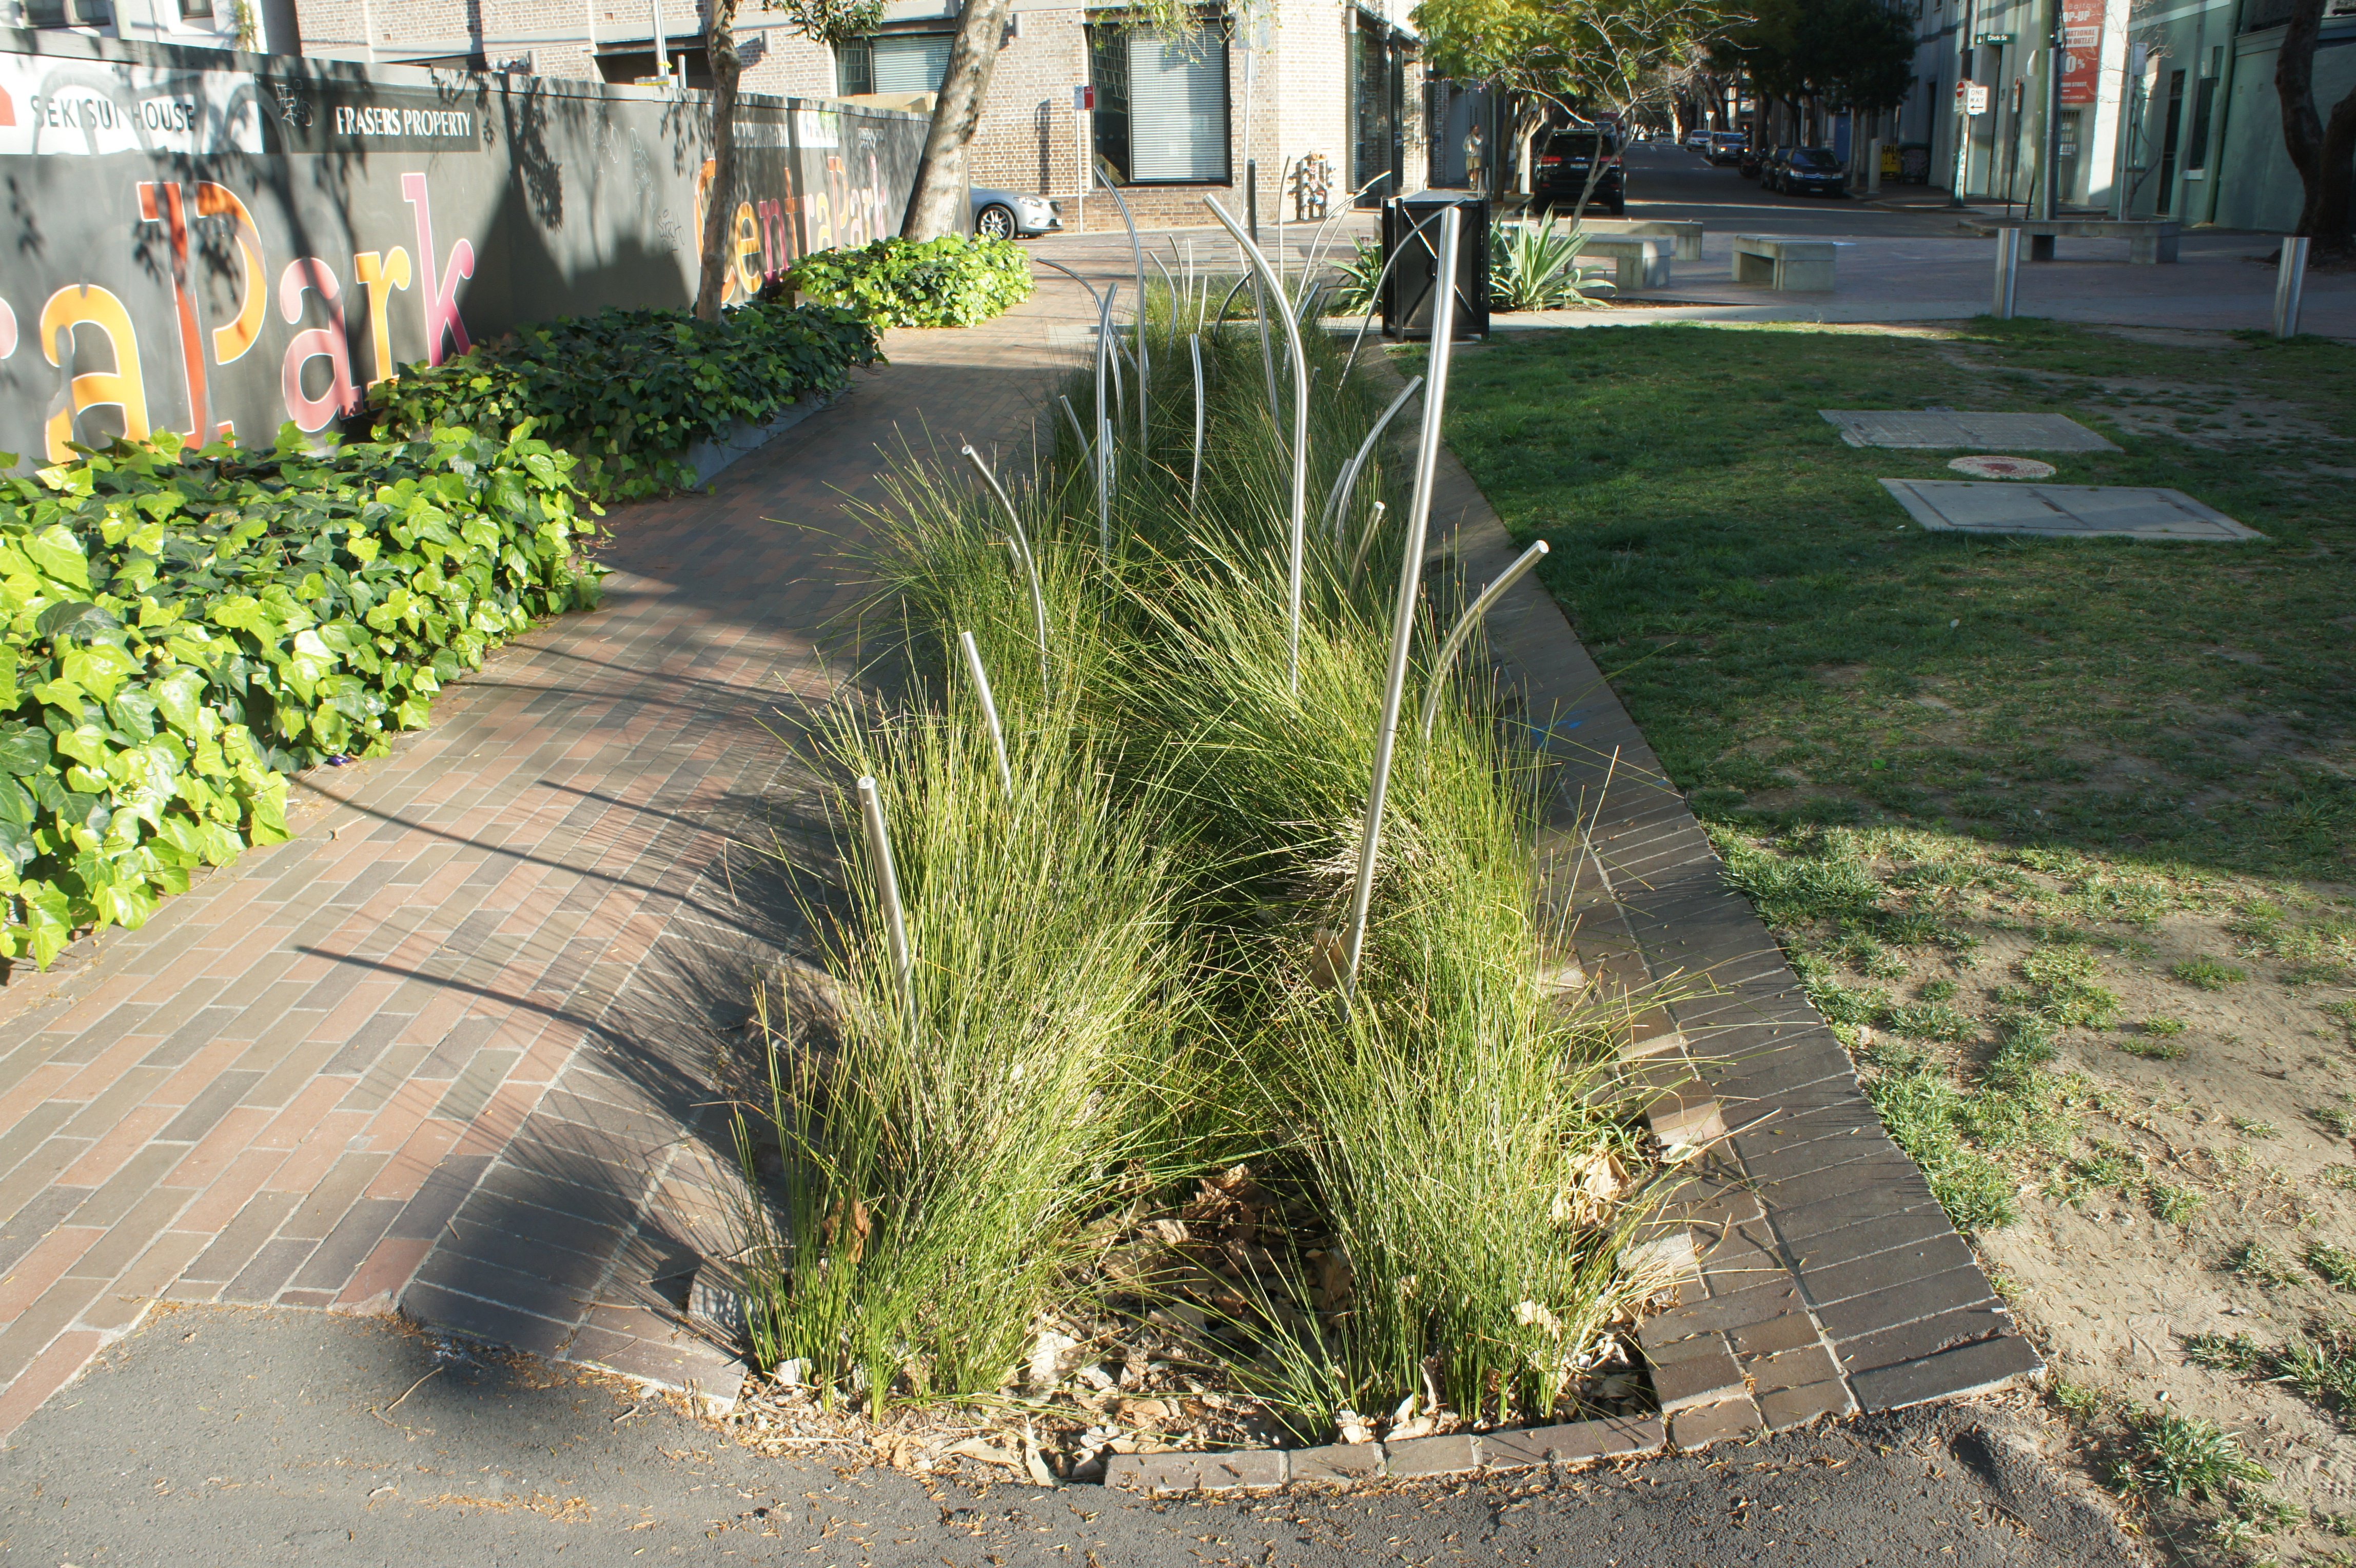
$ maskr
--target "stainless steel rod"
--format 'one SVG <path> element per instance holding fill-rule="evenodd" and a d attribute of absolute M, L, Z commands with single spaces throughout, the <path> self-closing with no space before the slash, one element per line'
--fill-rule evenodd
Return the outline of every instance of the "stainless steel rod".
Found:
<path fill-rule="evenodd" d="M 1421 718 L 1421 733 L 1428 742 L 1432 733 L 1441 694 L 1448 682 L 1453 660 L 1476 624 L 1490 607 L 1515 582 L 1549 552 L 1549 545 L 1543 539 L 1533 543 L 1464 611 L 1446 639 L 1430 671 Z"/>
<path fill-rule="evenodd" d="M 1424 549 L 1435 483 L 1453 330 L 1456 266 L 1461 224 L 1459 209 L 1451 204 L 1441 215 L 1438 276 L 1417 469 L 1399 576 L 1389 660 L 1344 953 L 1342 994 L 1345 1007 L 1354 1001 L 1370 908 L 1384 811 L 1417 617 Z"/>

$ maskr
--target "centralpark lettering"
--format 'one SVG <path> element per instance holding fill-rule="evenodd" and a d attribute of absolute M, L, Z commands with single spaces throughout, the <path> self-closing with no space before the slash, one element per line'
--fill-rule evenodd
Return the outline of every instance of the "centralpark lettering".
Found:
<path fill-rule="evenodd" d="M 474 134 L 474 116 L 470 112 L 455 110 L 434 110 L 371 105 L 346 106 L 335 109 L 335 130 L 337 134 L 368 137 L 434 137 L 471 139 Z"/>

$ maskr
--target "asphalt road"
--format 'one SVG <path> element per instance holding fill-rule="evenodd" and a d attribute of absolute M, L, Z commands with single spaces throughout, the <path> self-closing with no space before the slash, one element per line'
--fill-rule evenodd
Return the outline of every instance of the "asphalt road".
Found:
<path fill-rule="evenodd" d="M 1954 237 L 1959 232 L 1955 217 L 1943 209 L 1890 209 L 1864 200 L 1836 197 L 1783 195 L 1764 191 L 1758 181 L 1743 179 L 1734 166 L 1712 167 L 1697 153 L 1662 142 L 1631 145 L 1624 154 L 1630 218 L 1705 221 L 1714 231 L 1761 232 L 1805 237 Z M 1902 197 L 1909 188 L 1890 188 L 1888 195 Z"/>
<path fill-rule="evenodd" d="M 22 1427 L 0 1459 L 0 1564 L 225 1568 L 263 1564 L 632 1564 L 666 1561 L 819 1564 L 1076 1564 L 1086 1568 L 1196 1568 L 1200 1565 L 1523 1563 L 1617 1568 L 1906 1568 L 1915 1564 L 2097 1568 L 2136 1561 L 2097 1509 L 2056 1491 L 2050 1472 L 2001 1410 L 1936 1410 L 1554 1479 L 1213 1502 L 1140 1499 L 1089 1487 L 979 1489 L 823 1461 L 766 1461 L 715 1430 L 605 1383 L 526 1361 L 476 1356 L 393 1325 L 308 1313 L 204 1308 L 161 1312 Z"/>

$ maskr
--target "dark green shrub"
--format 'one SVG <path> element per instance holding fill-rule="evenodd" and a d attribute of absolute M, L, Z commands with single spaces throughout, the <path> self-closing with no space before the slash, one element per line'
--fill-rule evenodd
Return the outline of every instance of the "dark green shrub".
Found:
<path fill-rule="evenodd" d="M 635 499 L 694 483 L 681 457 L 691 445 L 733 424 L 762 424 L 809 393 L 825 395 L 847 384 L 849 369 L 882 360 L 875 331 L 856 315 L 836 308 L 757 301 L 705 323 L 680 310 L 620 309 L 536 324 L 433 367 L 416 364 L 370 391 L 369 415 L 378 436 L 402 436 L 438 424 L 505 431 L 530 418 L 542 436 L 583 459 L 575 477 L 583 489 L 600 499 Z"/>
<path fill-rule="evenodd" d="M 322 456 L 305 449 L 290 425 L 277 450 L 185 450 L 170 433 L 0 482 L 0 604 L 9 617 L 0 704 L 0 954 L 48 962 L 79 928 L 144 924 L 159 895 L 185 890 L 193 867 L 228 863 L 246 845 L 285 839 L 285 774 L 328 756 L 382 751 L 388 733 L 425 724 L 433 693 L 538 618 L 594 602 L 596 572 L 577 558 L 576 541 L 597 527 L 578 512 L 571 455 L 532 436 L 529 422 L 504 441 L 439 427 L 420 442 L 347 445 Z"/>
<path fill-rule="evenodd" d="M 828 249 L 801 257 L 788 274 L 791 285 L 814 301 L 846 307 L 882 327 L 966 327 L 991 318 L 1032 295 L 1034 286 L 1025 253 L 1012 241 L 949 235 L 921 242 L 889 237 L 852 250 Z"/>

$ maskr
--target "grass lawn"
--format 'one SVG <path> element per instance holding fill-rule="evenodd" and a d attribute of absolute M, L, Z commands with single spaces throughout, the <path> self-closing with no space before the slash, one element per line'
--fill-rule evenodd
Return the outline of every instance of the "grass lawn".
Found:
<path fill-rule="evenodd" d="M 1460 360 L 1448 438 L 1516 536 L 1551 543 L 1543 575 L 1854 1055 L 1891 1131 L 1920 1160 L 2056 1367 L 2115 1485 L 2161 1497 L 2170 1452 L 2246 1442 L 2253 1473 L 2193 1509 L 2154 1505 L 2156 1529 L 2278 1552 L 2348 1486 L 2308 1472 L 2356 1408 L 2356 1341 L 2341 1329 L 2356 1281 L 2325 1267 L 2356 1240 L 2356 349 L 2331 343 L 1982 321 L 1959 328 L 1650 327 L 1504 334 Z M 2173 486 L 2267 535 L 2237 546 L 1968 538 L 1922 532 L 1876 481 L 1950 477 L 1948 453 L 1848 448 L 1817 410 L 1930 408 L 2066 413 L 2119 445 L 2116 454 L 2042 454 L 2062 483 Z M 2289 1359 L 2309 1368 L 2347 1361 L 2346 1382 L 2268 1375 Z M 2256 1336 L 2230 1355 L 2199 1335 Z"/>

